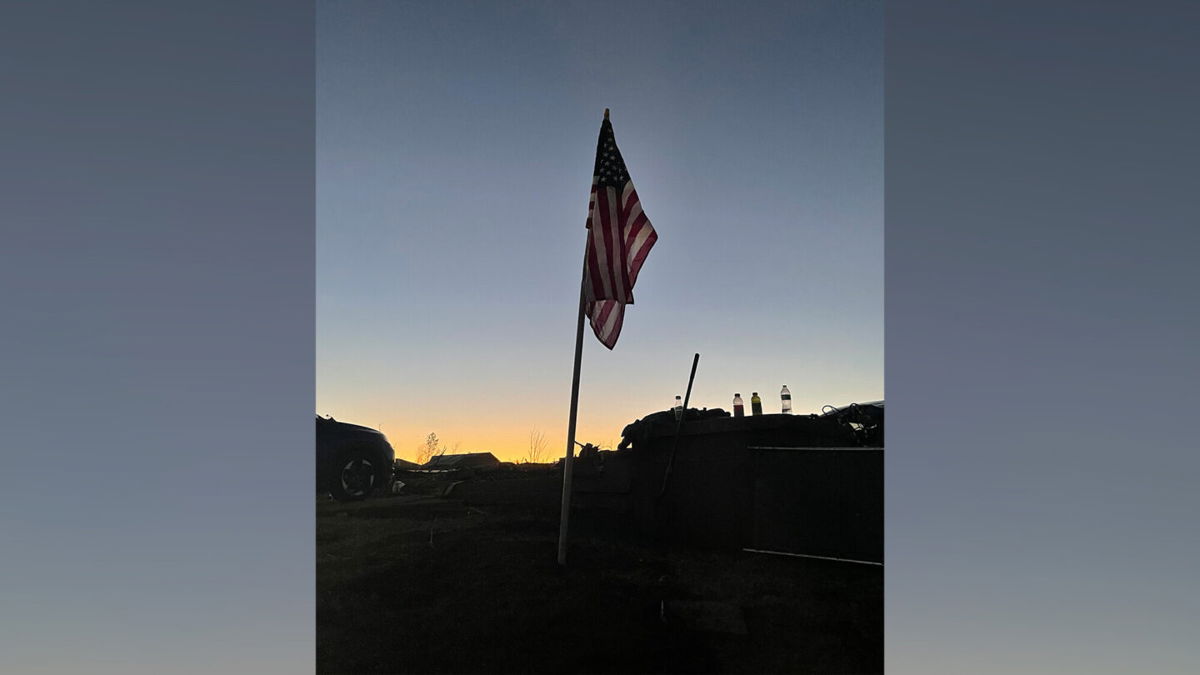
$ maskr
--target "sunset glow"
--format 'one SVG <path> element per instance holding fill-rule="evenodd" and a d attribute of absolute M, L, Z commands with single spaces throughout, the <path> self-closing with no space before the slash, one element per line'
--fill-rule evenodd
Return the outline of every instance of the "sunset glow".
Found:
<path fill-rule="evenodd" d="M 593 45 L 563 27 L 588 25 L 594 10 L 584 5 L 532 5 L 517 13 L 492 5 L 374 4 L 370 13 L 330 12 L 318 34 L 317 243 L 317 413 L 383 429 L 400 457 L 411 459 L 430 431 L 459 452 L 486 451 L 511 462 L 525 457 L 530 430 L 543 431 L 552 458 L 564 453 L 587 206 L 597 135 L 605 107 L 644 208 L 660 237 L 641 271 L 616 349 L 609 353 L 588 331 L 583 354 L 578 439 L 603 445 L 616 444 L 626 423 L 669 406 L 685 389 L 693 352 L 701 354 L 691 406 L 730 409 L 734 393 L 760 392 L 767 412 L 779 411 L 779 387 L 789 385 L 796 413 L 818 412 L 822 405 L 883 399 L 883 186 L 881 26 L 836 3 L 746 13 L 731 3 L 682 26 L 668 5 L 641 5 L 638 20 L 612 38 L 623 65 L 596 58 Z"/>

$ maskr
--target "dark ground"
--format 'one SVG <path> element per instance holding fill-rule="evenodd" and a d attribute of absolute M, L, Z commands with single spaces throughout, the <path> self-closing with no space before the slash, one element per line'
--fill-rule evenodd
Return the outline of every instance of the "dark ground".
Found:
<path fill-rule="evenodd" d="M 582 515 L 573 517 L 569 567 L 561 570 L 556 562 L 558 516 L 556 508 L 474 503 L 423 496 L 389 496 L 347 506 L 317 499 L 317 670 L 321 673 L 488 673 L 511 672 L 666 673 L 686 672 L 855 673 L 883 672 L 883 568 L 728 551 L 705 551 L 657 546 Z M 693 631 L 659 618 L 663 600 L 705 600 L 737 605 L 745 618 L 747 635 Z"/>

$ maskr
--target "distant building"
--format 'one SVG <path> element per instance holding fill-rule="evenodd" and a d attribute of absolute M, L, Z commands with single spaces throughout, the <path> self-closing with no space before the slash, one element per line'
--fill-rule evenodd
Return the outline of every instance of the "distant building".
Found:
<path fill-rule="evenodd" d="M 421 465 L 415 462 L 408 461 L 397 457 L 394 461 L 394 469 L 400 471 L 417 470 L 421 468 Z"/>
<path fill-rule="evenodd" d="M 421 470 L 438 471 L 448 471 L 469 469 L 474 470 L 493 470 L 500 467 L 500 461 L 490 452 L 470 453 L 450 455 L 442 455 L 434 457 L 421 466 Z"/>

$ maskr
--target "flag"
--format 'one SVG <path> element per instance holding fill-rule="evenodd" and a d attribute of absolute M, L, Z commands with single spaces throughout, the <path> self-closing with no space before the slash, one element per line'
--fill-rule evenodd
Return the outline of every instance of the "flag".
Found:
<path fill-rule="evenodd" d="M 634 303 L 632 291 L 642 264 L 657 240 L 657 234 L 645 214 L 620 152 L 606 111 L 599 136 L 586 225 L 588 229 L 584 276 L 585 310 L 596 337 L 611 351 L 621 332 L 625 305 Z"/>

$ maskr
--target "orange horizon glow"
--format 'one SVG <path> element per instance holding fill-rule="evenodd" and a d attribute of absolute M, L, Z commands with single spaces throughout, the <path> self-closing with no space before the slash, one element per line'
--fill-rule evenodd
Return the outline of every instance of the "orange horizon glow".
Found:
<path fill-rule="evenodd" d="M 343 410 L 330 406 L 317 410 L 320 415 L 331 415 L 338 420 L 378 429 L 387 437 L 398 458 L 414 462 L 429 433 L 435 433 L 446 454 L 489 452 L 503 462 L 523 462 L 529 454 L 530 432 L 541 432 L 546 443 L 541 462 L 553 463 L 564 455 L 566 447 L 568 406 L 564 403 L 559 414 L 521 415 L 521 420 L 505 419 L 500 411 L 481 411 L 470 421 L 433 409 L 405 417 L 383 414 L 362 408 L 357 415 L 353 407 Z M 589 412 L 581 407 L 575 441 L 615 450 L 621 439 L 621 432 L 626 425 L 642 417 L 666 409 L 649 399 L 593 404 Z M 853 401 L 878 400 L 884 398 L 881 391 L 876 395 L 844 396 L 832 401 L 796 397 L 795 414 L 817 413 L 826 402 L 840 405 Z M 730 402 L 716 402 L 697 396 L 688 407 L 718 407 L 731 412 Z M 761 392 L 766 414 L 778 413 L 778 403 L 773 396 Z M 741 392 L 746 400 L 749 407 L 749 392 Z M 870 393 L 873 388 L 868 387 L 861 390 Z"/>
<path fill-rule="evenodd" d="M 646 42 L 621 31 L 616 40 L 657 65 L 628 78 L 595 77 L 595 58 L 578 40 L 537 40 L 537 49 L 502 39 L 486 57 L 453 48 L 419 30 L 408 40 L 360 39 L 358 35 L 391 35 L 399 25 L 352 21 L 329 27 L 317 90 L 316 231 L 316 413 L 383 430 L 400 458 L 412 460 L 429 432 L 457 452 L 490 452 L 506 462 L 525 458 L 530 430 L 543 432 L 549 459 L 565 453 L 587 216 L 602 111 L 610 105 L 617 143 L 658 240 L 640 270 L 618 343 L 609 351 L 584 325 L 577 440 L 612 447 L 628 423 L 670 407 L 685 392 L 694 353 L 701 354 L 690 406 L 730 410 L 733 393 L 760 392 L 766 413 L 779 412 L 779 387 L 789 385 L 796 414 L 884 397 L 884 161 L 882 63 L 877 20 L 835 10 L 788 15 L 812 40 L 764 40 L 752 30 L 715 45 L 676 40 Z M 439 68 L 395 69 L 446 48 Z M 674 12 L 664 13 L 664 29 L 676 29 Z M 696 101 L 708 102 L 705 115 L 690 114 Z M 712 100 L 713 82 L 722 83 L 721 100 Z M 689 76 L 700 59 L 706 78 Z M 739 55 L 756 54 L 751 71 Z M 836 63 L 812 54 L 837 54 Z"/>

